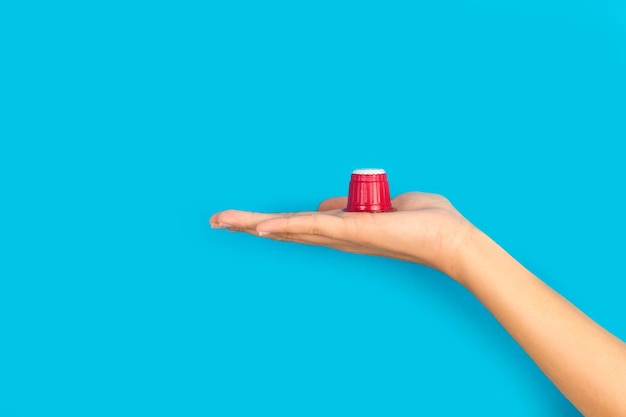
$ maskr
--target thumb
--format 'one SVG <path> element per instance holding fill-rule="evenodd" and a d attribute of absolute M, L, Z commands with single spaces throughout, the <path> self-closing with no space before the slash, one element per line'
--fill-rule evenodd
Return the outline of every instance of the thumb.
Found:
<path fill-rule="evenodd" d="M 318 211 L 326 211 L 345 208 L 347 204 L 347 197 L 335 197 L 324 200 L 320 203 L 318 207 Z"/>

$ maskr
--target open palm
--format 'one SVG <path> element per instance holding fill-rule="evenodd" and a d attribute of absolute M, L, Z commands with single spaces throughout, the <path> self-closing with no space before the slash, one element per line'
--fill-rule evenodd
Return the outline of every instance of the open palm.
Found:
<path fill-rule="evenodd" d="M 450 268 L 454 268 L 454 256 L 471 226 L 446 198 L 436 194 L 412 192 L 398 195 L 392 202 L 397 211 L 385 213 L 355 213 L 342 211 L 347 201 L 346 197 L 331 198 L 323 201 L 315 212 L 302 212 L 269 214 L 234 210 L 227 210 L 213 215 L 210 220 L 212 227 L 245 232 L 271 239 L 326 246 L 348 252 L 381 256 L 416 262 L 430 266 L 448 273 Z"/>

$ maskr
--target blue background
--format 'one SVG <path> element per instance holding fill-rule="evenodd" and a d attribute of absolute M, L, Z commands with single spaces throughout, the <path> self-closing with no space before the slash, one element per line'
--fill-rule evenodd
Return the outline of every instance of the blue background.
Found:
<path fill-rule="evenodd" d="M 0 245 L 0 415 L 173 415 L 206 416 L 263 415 L 386 415 L 577 416 L 577 412 L 479 303 L 443 274 L 417 265 L 271 241 L 208 228 L 210 214 L 228 208 L 270 211 L 313 209 L 323 198 L 345 194 L 352 169 L 373 166 L 387 169 L 393 194 L 415 190 L 440 193 L 529 268 L 617 336 L 626 339 L 624 252 L 624 142 L 626 131 L 626 5 L 619 1 L 449 1 L 433 2 L 24 2 L 0 5 Z"/>

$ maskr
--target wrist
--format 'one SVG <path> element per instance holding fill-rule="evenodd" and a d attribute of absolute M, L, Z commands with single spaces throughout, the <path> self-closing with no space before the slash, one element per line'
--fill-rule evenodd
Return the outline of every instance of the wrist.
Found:
<path fill-rule="evenodd" d="M 441 228 L 439 233 L 432 245 L 434 247 L 439 247 L 437 255 L 432 262 L 426 264 L 444 273 L 464 286 L 465 270 L 468 264 L 476 253 L 476 246 L 481 245 L 480 238 L 483 233 L 465 218 L 453 216 L 445 221 Z"/>
<path fill-rule="evenodd" d="M 469 290 L 472 291 L 474 287 L 484 285 L 484 280 L 488 281 L 494 278 L 494 270 L 510 270 L 513 266 L 511 262 L 517 264 L 515 260 L 500 246 L 481 230 L 466 220 L 467 226 L 455 241 L 450 253 L 450 260 L 445 271 L 450 277 Z"/>
<path fill-rule="evenodd" d="M 450 254 L 450 259 L 447 270 L 443 271 L 449 276 L 460 284 L 467 288 L 471 283 L 472 271 L 480 260 L 481 253 L 484 249 L 486 244 L 485 240 L 486 236 L 482 231 L 470 223 L 465 234 L 462 239 L 459 239 Z"/>
<path fill-rule="evenodd" d="M 475 226 L 471 225 L 464 238 L 459 244 L 454 253 L 450 267 L 446 273 L 452 278 L 470 291 L 474 293 L 474 290 L 483 286 L 493 284 L 493 279 L 504 271 L 509 274 L 518 269 L 526 270 L 518 263 L 509 254 L 487 235 Z"/>

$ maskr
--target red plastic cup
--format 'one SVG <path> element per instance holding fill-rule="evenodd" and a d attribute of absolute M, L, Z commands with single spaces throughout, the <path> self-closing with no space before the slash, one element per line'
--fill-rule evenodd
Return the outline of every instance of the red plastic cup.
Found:
<path fill-rule="evenodd" d="M 349 187 L 348 201 L 347 206 L 343 211 L 352 212 L 383 212 L 396 211 L 392 206 L 388 182 L 386 172 L 382 169 L 358 169 L 353 171 Z"/>

